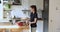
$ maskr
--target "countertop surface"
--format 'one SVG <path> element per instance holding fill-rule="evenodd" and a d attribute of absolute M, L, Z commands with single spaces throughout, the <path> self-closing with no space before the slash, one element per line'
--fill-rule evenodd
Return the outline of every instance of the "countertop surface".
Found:
<path fill-rule="evenodd" d="M 19 26 L 15 25 L 8 25 L 10 26 L 6 25 L 0 25 L 0 28 L 19 28 Z"/>

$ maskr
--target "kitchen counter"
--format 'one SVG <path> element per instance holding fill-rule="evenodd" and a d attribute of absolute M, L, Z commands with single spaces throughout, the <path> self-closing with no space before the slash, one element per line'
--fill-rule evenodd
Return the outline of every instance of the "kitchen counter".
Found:
<path fill-rule="evenodd" d="M 9 26 L 0 26 L 0 31 L 5 32 L 7 31 L 12 32 L 24 32 L 22 31 L 26 32 L 29 32 L 30 30 L 28 26 L 22 26 L 20 27 L 15 25 L 11 25 Z"/>
<path fill-rule="evenodd" d="M 27 25 L 23 26 L 13 25 L 0 25 L 0 31 L 5 32 L 7 31 L 12 32 L 24 32 L 22 31 L 26 32 L 30 32 L 30 28 L 29 25 L 25 26 Z"/>
<path fill-rule="evenodd" d="M 7 28 L 5 29 L 14 28 L 21 28 L 19 26 L 15 25 L 0 25 L 0 28 Z"/>

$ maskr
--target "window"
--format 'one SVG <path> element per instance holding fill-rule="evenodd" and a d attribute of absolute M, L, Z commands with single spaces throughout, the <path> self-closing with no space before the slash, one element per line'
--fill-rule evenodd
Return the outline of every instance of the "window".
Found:
<path fill-rule="evenodd" d="M 0 0 L 0 4 L 1 2 L 1 0 Z"/>

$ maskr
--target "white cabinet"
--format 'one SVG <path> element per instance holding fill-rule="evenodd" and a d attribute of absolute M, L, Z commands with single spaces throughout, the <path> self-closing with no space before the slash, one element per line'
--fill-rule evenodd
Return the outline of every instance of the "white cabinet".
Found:
<path fill-rule="evenodd" d="M 36 32 L 43 32 L 43 20 L 38 20 L 37 23 L 37 28 Z"/>
<path fill-rule="evenodd" d="M 49 3 L 49 32 L 60 32 L 60 0 L 50 0 Z"/>

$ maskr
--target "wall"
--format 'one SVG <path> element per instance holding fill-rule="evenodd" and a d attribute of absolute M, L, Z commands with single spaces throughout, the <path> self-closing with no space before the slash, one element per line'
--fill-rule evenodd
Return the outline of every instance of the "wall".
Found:
<path fill-rule="evenodd" d="M 29 6 L 32 5 L 36 5 L 37 7 L 38 13 L 38 17 L 41 18 L 42 18 L 42 11 L 40 10 L 43 10 L 43 0 L 29 0 Z"/>
<path fill-rule="evenodd" d="M 16 10 L 15 9 L 20 11 L 23 10 L 29 10 L 29 6 L 34 4 L 35 5 L 36 5 L 38 10 L 38 14 L 39 16 L 37 17 L 42 18 L 42 11 L 40 10 L 43 10 L 43 0 L 22 0 L 22 5 L 18 5 L 20 6 L 16 5 L 17 6 L 14 5 L 12 6 L 12 10 Z M 18 12 L 18 11 L 17 10 L 17 12 Z"/>
<path fill-rule="evenodd" d="M 12 11 L 11 10 L 12 14 L 11 12 L 12 16 L 16 15 L 16 17 L 23 17 L 27 16 L 23 14 L 22 10 L 28 10 L 28 5 L 29 7 L 28 3 L 29 4 L 28 0 L 22 0 L 21 3 L 22 1 L 22 5 L 12 5 L 12 9 L 11 7 Z"/>
<path fill-rule="evenodd" d="M 22 5 L 19 5 L 24 8 L 22 9 L 28 9 L 30 5 L 36 5 L 37 7 L 37 9 L 39 9 L 43 10 L 43 0 L 22 0 Z"/>
<path fill-rule="evenodd" d="M 29 4 L 32 5 L 36 5 L 37 7 L 37 9 L 39 9 L 43 10 L 43 0 L 29 0 Z"/>
<path fill-rule="evenodd" d="M 28 10 L 29 4 L 28 0 L 22 0 L 21 3 L 22 1 L 22 5 L 12 5 L 12 9 L 16 9 L 23 10 Z"/>
<path fill-rule="evenodd" d="M 16 10 L 15 9 L 20 11 L 21 10 L 28 10 L 30 5 L 35 4 L 33 5 L 37 5 L 37 7 L 40 12 L 39 14 L 41 15 L 38 15 L 42 17 L 41 10 L 43 10 L 43 0 L 22 0 L 22 5 L 18 6 L 12 6 L 12 10 Z M 0 15 L 1 18 L 0 19 L 3 18 L 3 10 L 2 12 L 3 8 L 2 10 L 3 6 L 2 4 L 4 3 L 0 4 L 0 10 L 1 8 Z M 4 0 L 2 0 L 2 1 L 3 1 Z"/>

